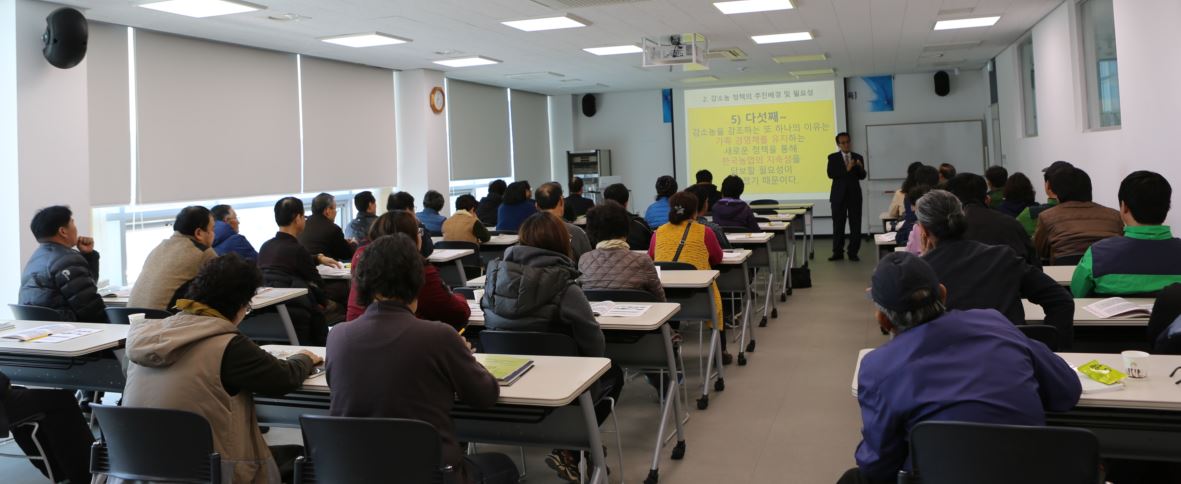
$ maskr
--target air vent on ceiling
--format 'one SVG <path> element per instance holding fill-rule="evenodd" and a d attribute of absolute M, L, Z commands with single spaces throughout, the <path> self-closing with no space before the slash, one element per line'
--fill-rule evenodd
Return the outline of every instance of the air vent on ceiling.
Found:
<path fill-rule="evenodd" d="M 563 74 L 552 72 L 528 72 L 524 73 L 507 74 L 505 77 L 509 79 L 524 81 L 525 80 L 552 80 L 564 77 Z"/>
<path fill-rule="evenodd" d="M 923 52 L 945 51 L 967 49 L 973 48 L 981 45 L 982 41 L 976 40 L 978 41 L 972 41 L 956 42 L 936 44 L 927 45 L 923 47 Z"/>
<path fill-rule="evenodd" d="M 973 7 L 967 7 L 963 8 L 957 8 L 943 9 L 938 12 L 937 16 L 941 18 L 943 17 L 960 16 L 966 15 L 971 13 L 976 9 Z"/>
<path fill-rule="evenodd" d="M 636 3 L 643 2 L 649 0 L 530 0 L 534 3 L 553 9 L 560 10 L 576 8 L 586 8 L 612 5 Z"/>
<path fill-rule="evenodd" d="M 743 61 L 747 60 L 748 58 L 747 54 L 742 49 L 735 47 L 730 48 L 712 49 L 707 52 L 706 58 L 710 60 L 720 60 Z"/>

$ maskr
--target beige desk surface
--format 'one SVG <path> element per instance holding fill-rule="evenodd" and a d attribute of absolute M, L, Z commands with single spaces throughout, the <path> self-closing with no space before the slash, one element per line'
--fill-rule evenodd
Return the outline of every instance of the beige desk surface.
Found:
<path fill-rule="evenodd" d="M 585 391 L 606 372 L 610 365 L 610 359 L 604 358 L 534 356 L 524 356 L 534 361 L 534 366 L 512 385 L 500 387 L 500 394 L 497 404 L 549 407 L 557 407 L 569 404 Z M 326 372 L 307 378 L 301 390 L 318 393 L 329 393 Z M 269 351 L 289 352 L 304 349 L 323 356 L 326 348 L 277 345 L 268 345 L 263 348 Z M 485 355 L 477 353 L 475 357 L 481 360 Z"/>
<path fill-rule="evenodd" d="M 69 324 L 77 328 L 98 329 L 98 332 L 57 343 L 39 343 L 35 341 L 23 342 L 12 340 L 0 340 L 0 354 L 63 357 L 79 357 L 103 350 L 116 347 L 125 339 L 130 325 L 71 322 L 64 324 Z M 0 331 L 0 336 L 41 326 L 62 323 L 45 321 L 12 321 L 16 327 L 10 330 Z"/>
<path fill-rule="evenodd" d="M 1075 303 L 1074 326 L 1147 326 L 1149 318 L 1143 315 L 1127 316 L 1120 316 L 1104 319 L 1099 317 L 1084 309 L 1085 306 L 1102 300 L 1102 298 L 1076 298 Z M 1034 323 L 1044 323 L 1045 314 L 1041 306 L 1032 303 L 1024 298 L 1022 302 L 1027 322 Z M 1127 298 L 1128 301 L 1134 304 L 1151 304 L 1155 300 L 1148 298 Z"/>
<path fill-rule="evenodd" d="M 1043 267 L 1044 274 L 1045 273 L 1061 285 L 1066 286 L 1070 286 L 1071 282 L 1076 266 L 1047 266 Z"/>
<path fill-rule="evenodd" d="M 774 237 L 774 233 L 762 232 L 757 232 L 755 233 L 729 233 L 725 234 L 731 244 L 749 245 L 756 244 L 765 244 L 771 240 Z"/>
<path fill-rule="evenodd" d="M 635 317 L 616 317 L 598 316 L 596 319 L 601 329 L 617 331 L 652 331 L 658 329 L 680 310 L 680 303 L 636 303 L 640 304 L 648 304 L 652 306 L 643 315 Z M 473 308 L 469 321 L 469 325 L 479 327 L 484 326 L 484 316 L 481 310 Z"/>
<path fill-rule="evenodd" d="M 712 270 L 664 270 L 660 271 L 659 275 L 663 288 L 688 289 L 708 288 L 719 276 L 719 271 L 710 269 Z"/>
<path fill-rule="evenodd" d="M 450 262 L 472 255 L 476 252 L 471 249 L 435 249 L 428 258 L 428 261 L 432 263 L 443 263 Z"/>
<path fill-rule="evenodd" d="M 742 265 L 753 255 L 753 251 L 748 249 L 725 249 L 723 255 L 723 259 L 720 265 Z M 647 255 L 647 251 L 643 250 L 634 250 L 631 252 Z"/>
<path fill-rule="evenodd" d="M 755 216 L 758 218 L 765 218 L 773 222 L 790 222 L 800 215 L 804 213 L 801 209 L 799 214 L 795 213 L 779 213 L 772 215 L 762 215 L 756 214 Z"/>
<path fill-rule="evenodd" d="M 488 242 L 482 244 L 486 246 L 509 246 L 517 244 L 519 241 L 519 236 L 515 234 L 500 234 L 496 235 L 493 235 Z"/>
<path fill-rule="evenodd" d="M 776 204 L 751 204 L 752 208 L 768 208 L 786 210 L 794 210 L 798 209 L 807 210 L 811 210 L 815 204 L 808 202 L 784 202 L 782 201 Z"/>
<path fill-rule="evenodd" d="M 467 287 L 478 287 L 482 288 L 485 284 L 486 280 L 486 276 L 478 276 L 480 277 L 473 278 L 468 280 Z"/>
<path fill-rule="evenodd" d="M 265 287 L 260 289 L 256 295 L 251 301 L 251 307 L 254 309 L 260 309 L 288 301 L 306 295 L 309 289 L 303 288 L 281 288 Z M 105 297 L 103 298 L 105 305 L 113 307 L 127 307 L 129 297 Z"/>
<path fill-rule="evenodd" d="M 760 230 L 767 232 L 786 232 L 790 226 L 790 222 L 762 222 L 758 224 Z"/>

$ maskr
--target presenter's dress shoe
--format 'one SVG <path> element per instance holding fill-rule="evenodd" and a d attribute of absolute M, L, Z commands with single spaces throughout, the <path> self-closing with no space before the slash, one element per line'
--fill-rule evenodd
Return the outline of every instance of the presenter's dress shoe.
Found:
<path fill-rule="evenodd" d="M 860 260 L 859 256 L 855 255 L 850 255 L 849 258 L 849 260 L 855 262 L 859 262 Z"/>
<path fill-rule="evenodd" d="M 843 254 L 835 254 L 828 258 L 829 261 L 837 261 L 845 259 Z"/>

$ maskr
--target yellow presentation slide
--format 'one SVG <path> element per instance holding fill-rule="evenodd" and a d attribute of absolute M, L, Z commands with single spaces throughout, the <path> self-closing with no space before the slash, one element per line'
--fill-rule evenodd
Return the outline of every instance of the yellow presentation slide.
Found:
<path fill-rule="evenodd" d="M 747 195 L 790 195 L 826 198 L 831 183 L 826 174 L 827 155 L 835 151 L 834 137 L 837 131 L 833 80 L 691 90 L 685 91 L 686 133 L 690 177 L 701 168 L 713 172 L 717 185 L 727 175 L 740 175 L 745 181 L 744 198 L 756 198 Z"/>

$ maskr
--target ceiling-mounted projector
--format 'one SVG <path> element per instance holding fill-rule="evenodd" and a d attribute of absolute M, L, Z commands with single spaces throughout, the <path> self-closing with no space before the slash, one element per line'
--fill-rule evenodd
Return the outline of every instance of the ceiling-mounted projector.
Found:
<path fill-rule="evenodd" d="M 703 68 L 707 65 L 706 56 L 708 52 L 708 41 L 704 35 L 695 33 L 685 33 L 656 38 L 642 38 L 643 62 L 643 67 L 653 67 L 683 65 L 696 65 Z"/>

